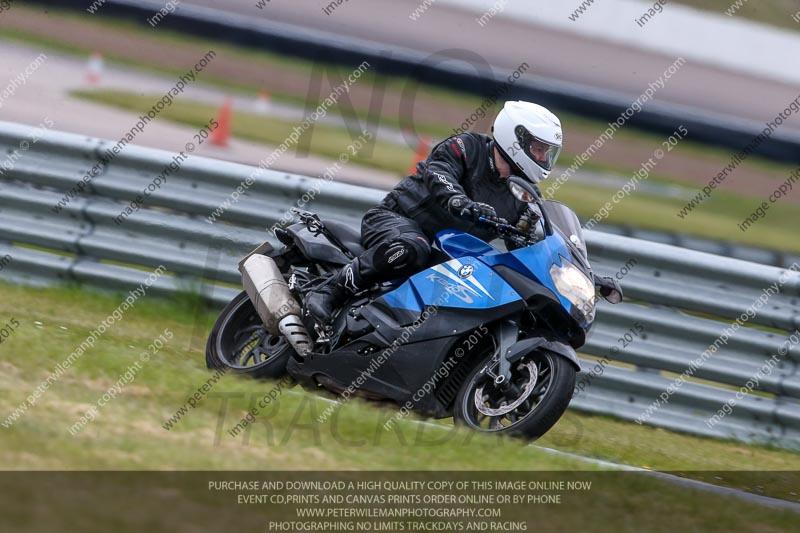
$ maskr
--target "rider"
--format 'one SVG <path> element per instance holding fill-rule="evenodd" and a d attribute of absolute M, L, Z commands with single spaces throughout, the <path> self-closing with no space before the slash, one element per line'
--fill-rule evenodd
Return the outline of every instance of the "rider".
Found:
<path fill-rule="evenodd" d="M 363 216 L 361 232 L 365 252 L 348 264 L 328 283 L 311 293 L 306 300 L 307 311 L 320 323 L 327 324 L 348 295 L 357 293 L 377 283 L 408 276 L 426 267 L 431 251 L 431 243 L 437 232 L 446 229 L 462 230 L 489 241 L 496 236 L 488 226 L 476 224 L 481 217 L 493 222 L 525 224 L 527 204 L 519 201 L 509 191 L 506 180 L 511 175 L 523 176 L 535 184 L 546 178 L 556 162 L 562 147 L 562 131 L 559 119 L 544 107 L 524 101 L 508 101 L 496 117 L 492 129 L 493 137 L 469 131 L 446 139 L 433 148 L 428 159 L 417 164 L 416 173 L 406 177 L 375 207 Z"/>

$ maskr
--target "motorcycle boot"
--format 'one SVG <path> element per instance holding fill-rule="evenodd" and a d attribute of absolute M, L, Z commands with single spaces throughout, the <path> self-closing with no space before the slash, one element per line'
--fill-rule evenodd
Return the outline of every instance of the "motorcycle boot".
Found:
<path fill-rule="evenodd" d="M 356 258 L 326 283 L 309 294 L 305 303 L 306 309 L 316 322 L 324 326 L 329 325 L 332 321 L 335 311 L 341 307 L 347 297 L 359 292 L 369 285 L 359 271 L 359 258 Z"/>

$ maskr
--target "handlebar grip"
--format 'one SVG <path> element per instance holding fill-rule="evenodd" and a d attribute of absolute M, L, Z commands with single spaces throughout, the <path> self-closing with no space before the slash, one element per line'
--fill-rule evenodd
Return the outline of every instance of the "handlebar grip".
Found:
<path fill-rule="evenodd" d="M 487 219 L 481 216 L 482 217 L 478 217 L 477 221 L 485 224 L 490 225 L 496 228 L 514 230 L 516 230 L 516 228 L 510 224 L 504 223 L 495 222 Z"/>
<path fill-rule="evenodd" d="M 528 238 L 527 234 L 519 229 L 515 226 L 508 224 L 494 222 L 487 219 L 481 216 L 482 217 L 478 217 L 477 221 L 491 226 L 499 230 L 504 230 L 511 234 L 519 237 Z"/>

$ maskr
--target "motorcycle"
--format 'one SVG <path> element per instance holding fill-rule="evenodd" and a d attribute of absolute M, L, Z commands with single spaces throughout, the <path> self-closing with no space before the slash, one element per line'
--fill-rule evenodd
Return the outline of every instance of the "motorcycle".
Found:
<path fill-rule="evenodd" d="M 598 278 L 592 273 L 578 217 L 565 204 L 543 199 L 537 189 L 526 181 L 512 176 L 508 181 L 511 192 L 534 213 L 529 231 L 480 218 L 511 246 L 505 252 L 472 235 L 457 231 L 441 231 L 436 237 L 430 267 L 405 279 L 379 285 L 351 297 L 328 327 L 322 327 L 303 311 L 302 301 L 363 250 L 358 232 L 340 223 L 320 220 L 316 214 L 295 210 L 301 221 L 275 232 L 283 247 L 277 250 L 266 242 L 242 259 L 239 266 L 245 289 L 224 308 L 214 326 L 207 342 L 206 359 L 208 368 L 223 368 L 257 377 L 279 378 L 289 374 L 301 387 L 394 402 L 430 418 L 449 418 L 478 431 L 539 438 L 557 422 L 570 403 L 580 365 L 575 350 L 583 345 L 595 319 L 597 286 L 605 299 L 615 304 L 622 300 L 622 290 L 612 278 Z"/>

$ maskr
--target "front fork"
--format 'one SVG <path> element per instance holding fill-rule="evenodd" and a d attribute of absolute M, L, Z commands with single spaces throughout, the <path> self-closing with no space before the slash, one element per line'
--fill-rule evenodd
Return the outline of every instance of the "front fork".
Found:
<path fill-rule="evenodd" d="M 493 329 L 493 333 L 496 340 L 496 349 L 492 361 L 486 368 L 485 372 L 489 377 L 493 379 L 495 386 L 504 393 L 509 392 L 513 394 L 512 388 L 515 388 L 511 379 L 511 365 L 506 356 L 510 352 L 510 347 L 516 343 L 518 339 L 519 328 L 516 322 L 511 319 L 505 319 L 496 323 Z"/>

